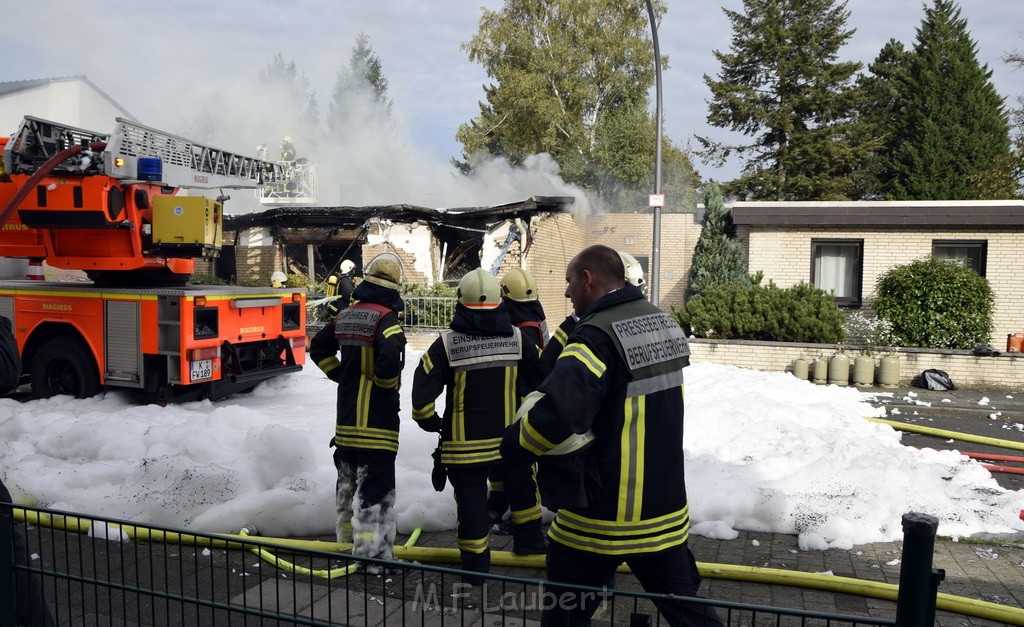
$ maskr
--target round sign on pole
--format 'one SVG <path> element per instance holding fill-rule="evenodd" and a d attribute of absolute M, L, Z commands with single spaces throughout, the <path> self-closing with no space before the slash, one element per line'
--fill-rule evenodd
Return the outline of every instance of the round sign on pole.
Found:
<path fill-rule="evenodd" d="M 649 207 L 664 207 L 665 199 L 665 194 L 649 194 Z"/>

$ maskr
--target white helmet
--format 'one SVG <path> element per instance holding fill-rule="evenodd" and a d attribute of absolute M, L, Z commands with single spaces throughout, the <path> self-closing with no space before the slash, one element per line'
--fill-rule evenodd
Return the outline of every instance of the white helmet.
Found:
<path fill-rule="evenodd" d="M 630 254 L 625 252 L 619 251 L 619 255 L 623 263 L 625 274 L 625 279 L 628 284 L 638 287 L 642 286 L 645 282 L 642 267 L 636 258 Z"/>
<path fill-rule="evenodd" d="M 346 259 L 341 262 L 340 267 L 341 274 L 349 274 L 355 267 L 355 263 L 350 260 Z"/>
<path fill-rule="evenodd" d="M 284 287 L 287 280 L 287 275 L 283 272 L 277 271 L 271 274 L 270 280 L 272 287 L 279 288 Z"/>

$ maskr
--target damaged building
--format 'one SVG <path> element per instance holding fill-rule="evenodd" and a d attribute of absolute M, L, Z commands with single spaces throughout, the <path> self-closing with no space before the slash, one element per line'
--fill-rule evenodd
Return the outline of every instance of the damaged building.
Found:
<path fill-rule="evenodd" d="M 266 281 L 274 271 L 285 270 L 321 281 L 338 270 L 342 260 L 351 259 L 359 269 L 380 253 L 394 253 L 402 262 L 405 281 L 428 286 L 440 281 L 454 286 L 467 271 L 481 266 L 499 276 L 511 267 L 523 267 L 537 278 L 543 306 L 551 319 L 560 319 L 569 313 L 570 305 L 564 297 L 564 270 L 571 257 L 588 243 L 587 221 L 574 218 L 572 213 L 573 197 L 535 196 L 523 201 L 488 207 L 437 209 L 408 205 L 368 207 L 277 207 L 260 212 L 225 217 L 224 247 L 211 272 L 222 278 L 241 282 Z"/>

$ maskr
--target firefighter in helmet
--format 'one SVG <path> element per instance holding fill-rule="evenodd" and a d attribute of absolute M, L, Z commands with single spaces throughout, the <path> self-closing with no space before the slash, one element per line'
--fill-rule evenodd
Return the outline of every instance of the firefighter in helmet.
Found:
<path fill-rule="evenodd" d="M 502 300 L 513 324 L 520 329 L 524 339 L 534 346 L 539 356 L 547 341 L 546 319 L 543 308 L 539 300 L 539 293 L 536 280 L 530 273 L 520 268 L 513 268 L 506 272 L 500 283 Z M 508 500 L 505 492 L 500 467 L 494 466 L 489 473 L 488 514 L 493 524 L 499 525 L 497 529 L 502 530 L 501 524 L 508 507 Z"/>
<path fill-rule="evenodd" d="M 497 444 L 505 428 L 514 418 L 520 399 L 540 383 L 540 368 L 536 350 L 511 321 L 502 304 L 500 284 L 492 275 L 481 268 L 470 272 L 460 281 L 455 315 L 447 330 L 429 348 L 416 368 L 412 393 L 413 417 L 422 429 L 441 434 L 440 460 L 454 489 L 458 520 L 457 541 L 464 570 L 480 573 L 488 573 L 490 564 L 489 537 L 491 524 L 487 512 L 487 478 L 489 468 L 500 463 L 511 508 L 513 552 L 517 554 L 540 554 L 545 552 L 536 485 L 531 464 L 501 464 Z M 443 419 L 435 412 L 435 400 L 443 391 L 447 395 Z M 474 585 L 482 583 L 482 577 L 472 575 L 465 580 Z"/>
<path fill-rule="evenodd" d="M 287 276 L 284 272 L 280 271 L 276 271 L 271 274 L 270 280 L 271 282 L 271 286 L 275 288 L 281 288 L 285 287 L 287 280 Z"/>
<path fill-rule="evenodd" d="M 505 432 L 500 448 L 503 460 L 528 462 L 539 459 L 543 470 L 546 457 L 564 446 L 579 463 L 575 475 L 581 498 L 560 505 L 548 533 L 547 574 L 556 603 L 545 605 L 542 625 L 587 625 L 601 599 L 589 592 L 565 589 L 562 584 L 596 587 L 606 585 L 621 562 L 627 562 L 647 592 L 695 598 L 701 578 L 687 543 L 690 524 L 684 475 L 683 429 L 684 425 L 683 369 L 690 362 L 686 335 L 670 316 L 645 300 L 640 289 L 625 282 L 625 266 L 616 250 L 597 244 L 578 253 L 566 268 L 567 293 L 579 321 L 553 371 L 530 397 L 517 421 Z M 723 625 L 714 608 L 688 600 L 654 601 L 670 625 Z M 575 445 L 588 431 L 592 437 Z"/>
<path fill-rule="evenodd" d="M 291 162 L 296 160 L 296 150 L 292 139 L 290 136 L 286 136 L 282 139 L 281 150 L 281 161 Z"/>
<path fill-rule="evenodd" d="M 331 275 L 328 279 L 328 285 L 326 291 L 326 296 L 331 299 L 327 303 L 327 307 L 332 316 L 336 315 L 340 311 L 346 308 L 350 303 L 353 292 L 355 288 L 352 273 L 355 267 L 355 263 L 351 260 L 345 259 L 340 263 L 340 275 Z"/>
<path fill-rule="evenodd" d="M 404 366 L 406 339 L 398 317 L 404 305 L 399 293 L 402 277 L 400 261 L 392 255 L 381 255 L 372 260 L 364 272 L 364 279 L 352 293 L 353 303 L 313 337 L 310 347 L 310 356 L 321 370 L 338 385 L 336 429 L 331 445 L 335 447 L 334 459 L 338 472 L 336 491 L 337 521 L 338 542 L 351 542 L 353 555 L 393 560 L 393 543 L 396 530 L 394 510 L 395 478 L 395 460 L 398 448 L 400 375 Z"/>

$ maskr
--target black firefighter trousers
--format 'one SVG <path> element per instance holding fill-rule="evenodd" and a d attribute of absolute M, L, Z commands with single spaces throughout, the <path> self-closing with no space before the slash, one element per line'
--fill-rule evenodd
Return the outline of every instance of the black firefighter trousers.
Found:
<path fill-rule="evenodd" d="M 686 543 L 654 553 L 626 556 L 604 555 L 573 549 L 551 540 L 548 545 L 547 574 L 550 581 L 599 588 L 607 585 L 615 573 L 616 569 L 624 560 L 647 592 L 685 597 L 696 597 L 701 580 L 694 557 Z M 601 595 L 591 592 L 569 590 L 551 585 L 545 588 L 544 610 L 541 623 L 542 627 L 576 627 L 590 624 L 590 619 L 602 600 Z M 690 602 L 657 600 L 655 603 L 668 624 L 675 627 L 722 627 L 723 624 L 713 606 Z"/>

